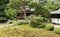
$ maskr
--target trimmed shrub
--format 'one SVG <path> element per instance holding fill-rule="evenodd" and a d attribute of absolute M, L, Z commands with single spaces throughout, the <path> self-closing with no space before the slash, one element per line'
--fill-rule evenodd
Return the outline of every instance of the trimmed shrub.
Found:
<path fill-rule="evenodd" d="M 56 27 L 55 29 L 54 27 L 54 32 L 58 34 L 60 34 L 60 27 Z"/>
<path fill-rule="evenodd" d="M 53 30 L 54 28 L 53 24 L 46 24 L 45 27 L 47 30 Z"/>
<path fill-rule="evenodd" d="M 40 24 L 39 23 L 38 28 L 44 28 L 45 27 L 45 23 L 44 25 L 41 21 Z"/>
<path fill-rule="evenodd" d="M 37 19 L 33 19 L 35 20 L 31 20 L 30 26 L 32 27 L 36 27 L 40 28 L 44 27 L 44 25 L 41 20 Z"/>
<path fill-rule="evenodd" d="M 30 24 L 31 27 L 37 27 L 38 26 L 36 22 L 37 21 L 31 21 Z"/>

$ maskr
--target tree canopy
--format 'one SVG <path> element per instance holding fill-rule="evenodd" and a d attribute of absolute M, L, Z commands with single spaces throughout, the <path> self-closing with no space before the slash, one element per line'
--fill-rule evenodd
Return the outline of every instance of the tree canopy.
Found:
<path fill-rule="evenodd" d="M 55 10 L 59 5 L 60 4 L 60 0 L 59 0 L 55 3 L 51 0 L 42 0 L 44 1 L 39 0 L 39 2 L 38 3 L 31 0 L 0 0 L 0 17 L 5 17 L 12 18 L 13 16 L 13 18 L 18 14 L 16 13 L 20 13 L 21 12 L 21 8 L 24 2 L 25 1 L 27 5 L 31 8 L 34 8 L 35 10 L 34 14 L 36 15 L 40 15 L 44 17 L 50 17 L 50 12 Z"/>
<path fill-rule="evenodd" d="M 0 17 L 4 17 L 5 16 L 4 11 L 5 8 L 7 3 L 10 1 L 8 0 L 0 0 Z"/>

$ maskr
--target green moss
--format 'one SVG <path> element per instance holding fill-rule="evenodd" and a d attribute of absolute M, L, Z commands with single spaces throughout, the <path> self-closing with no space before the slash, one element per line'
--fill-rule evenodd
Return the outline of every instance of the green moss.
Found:
<path fill-rule="evenodd" d="M 44 29 L 41 29 L 41 28 L 33 28 L 28 25 L 27 23 L 26 25 L 20 25 L 20 26 L 19 25 L 16 25 L 16 26 L 10 26 L 10 27 L 0 28 L 0 37 L 32 37 L 33 36 L 33 37 L 60 37 L 60 35 L 56 35 L 54 32 L 51 31 L 48 31 Z M 56 36 L 55 35 L 56 35 Z"/>

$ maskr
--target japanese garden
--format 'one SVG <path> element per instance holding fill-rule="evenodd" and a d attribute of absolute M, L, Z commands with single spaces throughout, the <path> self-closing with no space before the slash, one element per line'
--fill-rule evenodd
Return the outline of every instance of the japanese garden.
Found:
<path fill-rule="evenodd" d="M 0 0 L 0 37 L 60 37 L 60 0 Z"/>

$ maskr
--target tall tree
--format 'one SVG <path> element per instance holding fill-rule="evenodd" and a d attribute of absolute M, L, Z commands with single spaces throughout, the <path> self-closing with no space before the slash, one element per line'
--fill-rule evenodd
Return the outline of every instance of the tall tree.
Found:
<path fill-rule="evenodd" d="M 0 17 L 4 17 L 5 16 L 4 11 L 5 8 L 7 3 L 10 1 L 8 0 L 0 0 Z"/>
<path fill-rule="evenodd" d="M 7 17 L 10 17 L 10 18 L 13 17 L 13 18 L 17 15 L 17 13 L 20 13 L 22 9 L 22 7 L 27 4 L 28 5 L 28 4 L 31 0 L 10 0 L 9 3 L 7 5 L 5 10 L 5 13 L 6 13 Z M 12 11 L 13 11 L 13 14 L 12 14 Z M 26 1 L 24 2 L 24 1 Z M 25 4 L 25 3 L 27 3 Z M 24 5 L 23 4 L 24 4 Z M 15 15 L 14 14 L 15 14 Z M 14 16 L 14 17 L 13 17 Z"/>

